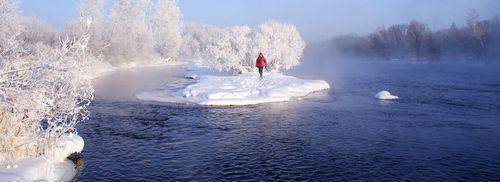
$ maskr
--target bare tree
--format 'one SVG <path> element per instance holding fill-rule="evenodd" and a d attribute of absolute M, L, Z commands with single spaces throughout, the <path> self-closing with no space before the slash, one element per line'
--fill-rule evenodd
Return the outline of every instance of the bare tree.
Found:
<path fill-rule="evenodd" d="M 428 29 L 426 24 L 416 21 L 411 21 L 408 27 L 407 33 L 409 50 L 412 50 L 412 54 L 415 55 L 417 60 L 420 60 L 424 44 L 425 38 L 426 37 L 428 33 Z"/>
<path fill-rule="evenodd" d="M 407 33 L 408 27 L 407 25 L 403 25 L 397 24 L 399 25 L 394 25 L 389 27 L 388 30 L 388 38 L 387 42 L 389 43 L 389 47 L 393 52 L 393 57 L 395 57 L 398 59 L 402 59 L 405 57 L 405 53 L 407 45 L 406 46 L 407 38 Z"/>
<path fill-rule="evenodd" d="M 471 9 L 469 13 L 467 21 L 469 26 L 472 31 L 472 33 L 473 37 L 477 39 L 479 42 L 482 50 L 483 49 L 485 48 L 485 42 L 484 42 L 488 33 L 487 25 L 486 22 L 483 22 L 479 21 L 479 15 L 476 9 Z"/>

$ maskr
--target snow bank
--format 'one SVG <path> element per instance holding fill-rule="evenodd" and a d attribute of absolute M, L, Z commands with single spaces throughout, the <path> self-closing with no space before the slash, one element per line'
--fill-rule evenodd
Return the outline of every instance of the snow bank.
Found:
<path fill-rule="evenodd" d="M 391 95 L 391 93 L 387 91 L 381 91 L 377 93 L 374 97 L 381 100 L 388 100 L 399 99 L 399 97 L 397 96 Z"/>
<path fill-rule="evenodd" d="M 71 154 L 80 152 L 83 150 L 84 142 L 80 136 L 73 134 L 66 134 L 61 137 L 54 149 L 48 152 L 50 157 L 46 157 L 40 156 L 40 157 L 18 160 L 14 166 L 0 167 L 0 182 L 7 181 L 70 181 L 76 173 L 76 170 L 74 164 L 66 158 Z"/>
<path fill-rule="evenodd" d="M 181 101 L 195 103 L 201 105 L 215 105 L 219 106 L 228 105 L 252 105 L 261 103 L 289 101 L 292 97 L 301 97 L 317 91 L 329 89 L 330 87 L 327 82 L 320 80 L 302 80 L 297 78 L 276 73 L 267 74 L 261 79 L 257 73 L 245 73 L 240 75 L 234 76 L 197 75 L 190 78 L 197 79 L 196 83 L 190 85 L 176 92 L 171 93 L 167 93 L 163 90 L 152 92 L 144 92 L 136 95 L 138 99 L 151 101 L 170 102 L 176 102 Z"/>

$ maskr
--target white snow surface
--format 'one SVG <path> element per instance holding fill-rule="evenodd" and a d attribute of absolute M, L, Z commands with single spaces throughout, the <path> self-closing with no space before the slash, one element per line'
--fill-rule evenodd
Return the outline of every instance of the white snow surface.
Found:
<path fill-rule="evenodd" d="M 78 135 L 69 133 L 71 134 L 66 134 L 60 137 L 55 148 L 51 151 L 49 152 L 53 152 L 48 156 L 51 156 L 51 161 L 58 163 L 58 162 L 62 162 L 70 155 L 74 153 L 78 153 L 82 151 L 84 146 L 84 142 L 83 138 Z"/>
<path fill-rule="evenodd" d="M 374 97 L 381 100 L 388 100 L 399 99 L 399 97 L 397 96 L 392 95 L 390 92 L 386 91 L 381 91 L 377 93 Z"/>
<path fill-rule="evenodd" d="M 191 79 L 195 79 L 196 82 L 181 89 L 175 92 L 169 92 L 164 90 L 160 90 L 151 92 L 144 92 L 136 95 L 138 99 L 151 101 L 168 102 L 187 102 L 202 105 L 220 106 L 237 105 L 251 105 L 263 103 L 288 101 L 293 98 L 305 96 L 313 92 L 329 89 L 330 85 L 326 81 L 320 80 L 303 80 L 292 76 L 288 76 L 278 73 L 266 73 L 263 78 L 259 78 L 258 73 L 245 73 L 235 76 L 210 75 L 205 69 L 197 69 L 189 68 L 186 77 Z"/>
<path fill-rule="evenodd" d="M 56 146 L 53 150 L 49 151 L 49 157 L 39 156 L 41 157 L 29 158 L 23 159 L 16 161 L 15 165 L 4 167 L 0 167 L 0 182 L 15 181 L 70 181 L 76 173 L 76 170 L 74 164 L 66 158 L 73 153 L 78 153 L 83 150 L 84 142 L 83 138 L 75 134 L 64 134 L 58 141 Z"/>
<path fill-rule="evenodd" d="M 188 66 L 190 67 L 186 67 L 184 75 L 185 78 L 190 79 L 199 80 L 201 77 L 210 75 L 211 76 L 231 76 L 231 74 L 227 71 L 216 71 L 207 67 L 201 66 Z"/>

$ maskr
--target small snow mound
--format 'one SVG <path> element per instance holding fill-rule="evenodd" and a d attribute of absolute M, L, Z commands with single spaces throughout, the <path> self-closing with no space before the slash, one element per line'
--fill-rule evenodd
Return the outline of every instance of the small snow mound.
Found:
<path fill-rule="evenodd" d="M 382 91 L 378 92 L 375 96 L 375 98 L 382 100 L 388 100 L 399 99 L 399 97 L 397 96 L 392 95 L 390 92 L 386 91 Z"/>

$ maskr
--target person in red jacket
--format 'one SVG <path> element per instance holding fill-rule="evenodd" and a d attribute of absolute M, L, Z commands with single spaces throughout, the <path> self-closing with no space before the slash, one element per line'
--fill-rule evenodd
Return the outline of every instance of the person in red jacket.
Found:
<path fill-rule="evenodd" d="M 258 68 L 260 76 L 261 78 L 263 75 L 263 69 L 267 64 L 267 62 L 263 54 L 261 53 L 259 53 L 259 55 L 256 61 L 256 67 Z"/>

